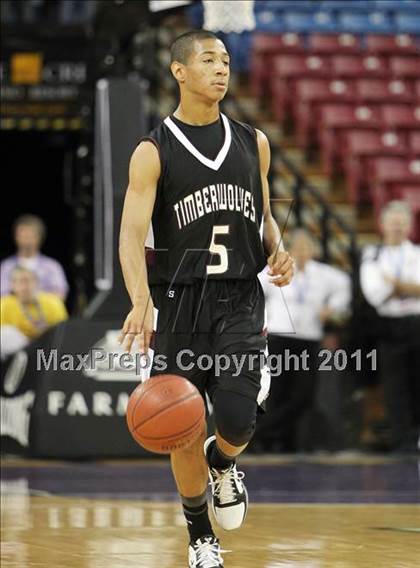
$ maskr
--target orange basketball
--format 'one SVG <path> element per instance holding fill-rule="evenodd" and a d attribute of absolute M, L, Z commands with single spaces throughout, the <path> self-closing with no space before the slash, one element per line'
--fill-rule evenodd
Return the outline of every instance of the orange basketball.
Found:
<path fill-rule="evenodd" d="M 128 403 L 126 416 L 129 430 L 136 442 L 148 450 L 157 453 L 168 454 L 175 450 L 185 448 L 192 444 L 199 436 L 204 426 L 205 418 L 205 408 L 203 399 L 196 387 L 186 379 L 176 375 L 166 374 L 153 377 L 138 386 L 131 395 Z"/>

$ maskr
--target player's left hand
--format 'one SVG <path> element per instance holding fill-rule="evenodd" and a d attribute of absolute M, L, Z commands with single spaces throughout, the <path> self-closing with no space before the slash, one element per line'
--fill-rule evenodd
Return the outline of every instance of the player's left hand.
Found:
<path fill-rule="evenodd" d="M 268 280 L 279 288 L 287 285 L 291 282 L 294 272 L 294 263 L 293 259 L 289 253 L 285 251 L 277 251 L 270 256 L 267 261 L 269 267 L 268 274 L 271 278 Z"/>

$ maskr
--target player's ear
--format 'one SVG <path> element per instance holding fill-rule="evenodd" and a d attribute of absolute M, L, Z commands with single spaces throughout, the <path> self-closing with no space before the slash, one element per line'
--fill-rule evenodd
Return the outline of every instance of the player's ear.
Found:
<path fill-rule="evenodd" d="M 175 61 L 171 63 L 171 71 L 174 77 L 177 81 L 177 82 L 182 83 L 185 81 L 185 66 L 182 64 L 176 61 Z"/>

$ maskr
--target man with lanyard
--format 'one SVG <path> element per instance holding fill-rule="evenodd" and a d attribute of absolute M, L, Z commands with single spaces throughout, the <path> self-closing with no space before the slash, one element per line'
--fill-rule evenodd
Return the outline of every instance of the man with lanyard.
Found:
<path fill-rule="evenodd" d="M 378 360 L 380 374 L 383 385 L 390 424 L 393 446 L 398 451 L 409 452 L 418 450 L 420 418 L 420 254 L 420 247 L 414 244 L 408 239 L 411 229 L 412 215 L 408 204 L 402 201 L 392 201 L 385 206 L 381 214 L 380 224 L 383 240 L 381 246 L 370 246 L 364 251 L 360 273 L 362 290 L 366 299 L 376 310 L 381 319 Z"/>
<path fill-rule="evenodd" d="M 350 277 L 342 271 L 315 260 L 315 246 L 309 234 L 303 229 L 296 229 L 291 236 L 290 250 L 296 264 L 295 276 L 290 285 L 280 290 L 268 285 L 267 271 L 261 272 L 260 277 L 265 292 L 268 321 L 268 341 L 269 353 L 282 358 L 282 369 L 274 370 L 270 396 L 267 402 L 267 413 L 261 421 L 257 433 L 258 441 L 267 449 L 278 451 L 295 451 L 300 449 L 297 434 L 301 420 L 308 411 L 313 410 L 317 380 L 317 370 L 322 360 L 318 356 L 321 343 L 324 337 L 324 327 L 327 322 L 345 317 L 349 309 L 351 297 Z"/>

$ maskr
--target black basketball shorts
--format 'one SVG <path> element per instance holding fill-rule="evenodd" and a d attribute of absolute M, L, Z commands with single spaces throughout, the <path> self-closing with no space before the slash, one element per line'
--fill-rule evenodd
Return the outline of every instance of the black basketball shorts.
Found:
<path fill-rule="evenodd" d="M 157 285 L 150 287 L 154 305 L 158 312 L 156 331 L 152 344 L 154 355 L 151 376 L 166 373 L 171 373 L 183 376 L 188 379 L 196 386 L 203 396 L 207 393 L 211 401 L 216 390 L 221 389 L 238 393 L 257 401 L 263 411 L 264 401 L 268 395 L 270 384 L 270 376 L 267 364 L 267 355 L 265 327 L 265 299 L 259 280 L 215 280 L 199 281 L 191 285 Z"/>

